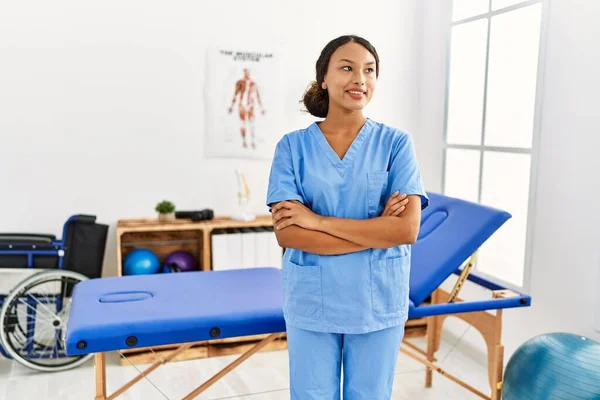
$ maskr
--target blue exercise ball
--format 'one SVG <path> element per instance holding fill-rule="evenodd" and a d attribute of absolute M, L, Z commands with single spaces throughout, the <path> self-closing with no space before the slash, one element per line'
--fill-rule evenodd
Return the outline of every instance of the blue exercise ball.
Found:
<path fill-rule="evenodd" d="M 141 248 L 130 251 L 125 258 L 123 269 L 124 275 L 137 275 L 154 274 L 159 272 L 161 264 L 159 259 L 151 250 Z"/>
<path fill-rule="evenodd" d="M 502 400 L 541 399 L 545 400 L 560 399 L 587 400 L 600 399 L 600 344 L 588 338 L 568 333 L 549 333 L 534 337 L 520 346 L 507 363 L 502 391 Z"/>

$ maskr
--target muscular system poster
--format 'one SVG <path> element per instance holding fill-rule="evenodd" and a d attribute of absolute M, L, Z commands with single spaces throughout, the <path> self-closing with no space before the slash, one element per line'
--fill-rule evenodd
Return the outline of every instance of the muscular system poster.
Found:
<path fill-rule="evenodd" d="M 267 160 L 271 159 L 274 145 L 282 133 L 277 131 L 282 110 L 282 97 L 275 55 L 269 52 L 263 52 L 223 49 L 211 49 L 208 54 L 206 66 L 205 88 L 207 155 L 217 157 L 251 158 Z"/>

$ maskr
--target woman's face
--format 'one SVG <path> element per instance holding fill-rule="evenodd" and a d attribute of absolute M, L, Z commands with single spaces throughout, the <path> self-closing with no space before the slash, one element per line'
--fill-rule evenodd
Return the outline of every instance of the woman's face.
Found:
<path fill-rule="evenodd" d="M 324 80 L 322 87 L 328 90 L 330 102 L 330 107 L 336 106 L 346 110 L 355 111 L 362 110 L 369 102 L 373 95 L 376 83 L 376 65 L 375 58 L 366 48 L 359 44 L 354 42 L 350 42 L 341 46 L 332 54 Z"/>

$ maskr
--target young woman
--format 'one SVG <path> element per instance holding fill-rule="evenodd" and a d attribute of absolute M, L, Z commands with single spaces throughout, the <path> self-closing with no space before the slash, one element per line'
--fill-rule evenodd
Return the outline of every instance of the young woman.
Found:
<path fill-rule="evenodd" d="M 325 120 L 285 135 L 277 144 L 271 169 L 267 198 L 279 244 L 286 249 L 283 262 L 284 296 L 284 315 L 286 320 L 290 367 L 291 399 L 339 400 L 342 389 L 345 400 L 390 399 L 397 356 L 407 320 L 411 245 L 418 236 L 421 212 L 428 204 L 412 142 L 409 134 L 364 117 L 363 110 L 373 96 L 379 72 L 379 59 L 376 51 L 368 41 L 356 36 L 342 36 L 327 43 L 316 64 L 316 80 L 304 95 L 304 104 L 311 114 Z"/>

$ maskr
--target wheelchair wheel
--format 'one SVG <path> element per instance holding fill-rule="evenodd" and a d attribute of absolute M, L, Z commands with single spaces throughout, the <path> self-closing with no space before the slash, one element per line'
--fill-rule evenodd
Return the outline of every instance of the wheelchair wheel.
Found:
<path fill-rule="evenodd" d="M 67 356 L 64 340 L 71 304 L 73 288 L 77 283 L 89 279 L 85 276 L 72 271 L 60 270 L 52 270 L 38 273 L 26 279 L 17 285 L 5 299 L 4 304 L 0 312 L 0 343 L 7 353 L 16 361 L 32 369 L 45 372 L 56 372 L 74 368 L 84 363 L 93 356 L 92 354 L 77 356 Z"/>

